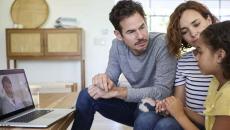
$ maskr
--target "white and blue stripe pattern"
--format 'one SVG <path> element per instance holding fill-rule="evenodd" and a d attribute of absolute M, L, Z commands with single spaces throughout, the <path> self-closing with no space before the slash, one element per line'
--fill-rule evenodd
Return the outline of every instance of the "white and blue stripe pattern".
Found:
<path fill-rule="evenodd" d="M 194 56 L 192 51 L 188 52 L 182 57 L 182 58 L 178 60 L 177 67 L 176 75 L 175 86 L 184 85 L 186 86 L 185 91 L 186 91 L 186 95 L 185 99 L 186 103 L 186 106 L 191 109 L 191 110 L 200 114 L 203 114 L 204 108 L 204 102 L 206 98 L 208 91 L 208 87 L 212 78 L 212 76 L 208 75 L 202 75 L 199 68 L 196 60 Z"/>

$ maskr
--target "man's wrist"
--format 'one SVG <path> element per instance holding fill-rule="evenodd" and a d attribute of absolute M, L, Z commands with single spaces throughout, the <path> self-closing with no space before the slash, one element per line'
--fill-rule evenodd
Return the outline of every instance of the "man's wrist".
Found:
<path fill-rule="evenodd" d="M 127 98 L 127 88 L 125 87 L 115 87 L 111 90 L 113 91 L 116 98 L 123 99 L 123 100 Z"/>

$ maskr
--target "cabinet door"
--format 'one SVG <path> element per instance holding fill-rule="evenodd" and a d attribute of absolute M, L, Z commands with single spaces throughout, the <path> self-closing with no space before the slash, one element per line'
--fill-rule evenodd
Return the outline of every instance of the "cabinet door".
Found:
<path fill-rule="evenodd" d="M 79 56 L 81 55 L 81 51 L 82 35 L 81 29 L 67 30 L 63 29 L 65 30 L 47 30 L 45 36 L 47 37 L 44 39 L 48 40 L 45 42 L 45 55 L 49 56 L 53 55 L 52 56 L 56 55 L 57 56 Z"/>
<path fill-rule="evenodd" d="M 8 56 L 11 57 L 29 56 L 42 56 L 43 54 L 43 49 L 42 34 L 40 31 L 32 30 L 23 30 L 14 29 L 10 30 L 7 30 L 7 40 L 7 48 Z"/>

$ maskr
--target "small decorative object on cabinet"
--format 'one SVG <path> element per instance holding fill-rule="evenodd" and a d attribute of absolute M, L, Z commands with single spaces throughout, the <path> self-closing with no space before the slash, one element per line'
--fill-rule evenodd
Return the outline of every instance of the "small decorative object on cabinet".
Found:
<path fill-rule="evenodd" d="M 85 87 L 85 68 L 84 51 L 83 30 L 80 28 L 75 28 L 73 29 L 6 29 L 6 36 L 7 58 L 7 67 L 9 68 L 11 67 L 10 63 L 12 63 L 9 61 L 13 60 L 13 67 L 15 68 L 17 67 L 17 63 L 16 61 L 21 59 L 32 60 L 45 60 L 43 59 L 49 60 L 53 59 L 58 60 L 79 60 L 81 64 L 81 87 Z"/>
<path fill-rule="evenodd" d="M 15 25 L 19 25 L 23 28 L 38 28 L 44 24 L 48 17 L 49 13 L 49 8 L 47 3 L 46 0 L 14 0 L 14 1 L 11 7 L 11 17 Z"/>

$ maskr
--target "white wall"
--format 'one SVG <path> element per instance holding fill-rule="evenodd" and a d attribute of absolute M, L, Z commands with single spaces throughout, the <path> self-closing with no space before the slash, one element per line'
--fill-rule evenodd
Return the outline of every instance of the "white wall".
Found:
<path fill-rule="evenodd" d="M 46 0 L 49 6 L 49 17 L 46 22 L 41 28 L 52 28 L 54 24 L 56 19 L 61 16 L 77 18 L 78 26 L 84 29 L 85 35 L 85 48 L 86 70 L 86 86 L 90 85 L 92 76 L 100 72 L 104 72 L 107 65 L 109 49 L 111 45 L 111 41 L 114 37 L 113 32 L 113 28 L 109 20 L 109 13 L 111 9 L 114 4 L 114 0 Z M 36 61 L 32 60 L 22 60 L 18 62 L 18 68 L 25 68 L 27 76 L 30 83 L 49 82 L 80 82 L 80 69 L 79 62 L 72 60 L 68 61 L 50 60 L 52 61 L 44 60 L 40 60 Z M 10 7 L 14 0 L 0 0 L 0 69 L 6 69 L 6 63 L 5 28 L 11 28 L 13 25 L 10 15 Z"/>

